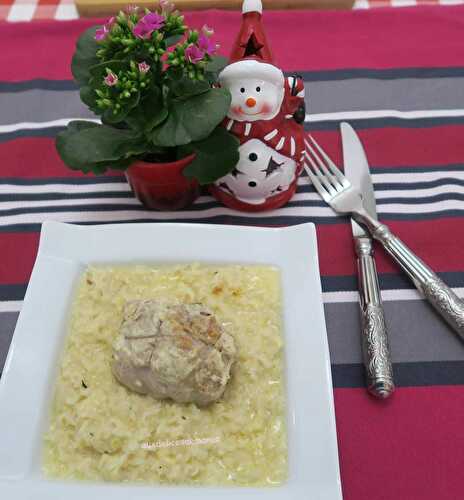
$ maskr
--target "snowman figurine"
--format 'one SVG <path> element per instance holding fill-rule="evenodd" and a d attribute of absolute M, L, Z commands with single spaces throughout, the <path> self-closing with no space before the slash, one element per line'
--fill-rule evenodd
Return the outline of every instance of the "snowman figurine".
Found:
<path fill-rule="evenodd" d="M 274 65 L 261 22 L 262 7 L 261 0 L 244 0 L 242 11 L 242 26 L 232 51 L 229 65 L 225 67 L 219 76 L 219 84 L 230 91 L 232 97 L 230 109 L 223 125 L 240 140 L 239 161 L 231 172 L 217 181 L 211 188 L 213 195 L 227 206 L 235 209 L 247 211 L 259 211 L 277 208 L 287 203 L 296 190 L 297 179 L 302 169 L 304 150 L 304 134 L 303 123 L 305 116 L 304 89 L 302 80 L 297 77 L 285 77 L 282 71 Z"/>

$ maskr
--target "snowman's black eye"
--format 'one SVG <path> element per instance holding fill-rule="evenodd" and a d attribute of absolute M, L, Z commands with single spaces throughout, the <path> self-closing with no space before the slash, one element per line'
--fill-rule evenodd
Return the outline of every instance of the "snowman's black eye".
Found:
<path fill-rule="evenodd" d="M 252 161 L 256 161 L 258 157 L 256 153 L 250 153 L 249 156 L 249 160 Z"/>
<path fill-rule="evenodd" d="M 261 89 L 258 85 L 258 87 L 256 87 L 256 91 L 259 92 L 261 91 Z"/>
<path fill-rule="evenodd" d="M 245 88 L 242 87 L 240 90 L 241 93 L 244 93 L 245 92 Z"/>

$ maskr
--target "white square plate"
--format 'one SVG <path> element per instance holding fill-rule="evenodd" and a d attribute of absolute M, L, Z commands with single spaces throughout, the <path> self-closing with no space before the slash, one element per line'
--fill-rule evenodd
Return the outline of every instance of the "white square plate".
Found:
<path fill-rule="evenodd" d="M 48 222 L 43 225 L 38 254 L 0 382 L 0 498 L 12 500 L 29 498 L 51 500 L 112 499 L 169 499 L 234 500 L 338 500 L 342 498 L 339 469 L 330 364 L 318 264 L 316 235 L 313 223 L 279 229 L 187 224 L 126 224 L 95 226 L 80 226 Z M 128 484 L 76 482 L 49 480 L 41 473 L 42 436 L 47 426 L 48 412 L 61 351 L 67 331 L 67 318 L 75 284 L 88 264 L 135 263 L 194 262 L 232 264 L 265 264 L 277 266 L 281 269 L 283 300 L 289 468 L 289 479 L 284 485 L 270 488 L 133 486 Z"/>

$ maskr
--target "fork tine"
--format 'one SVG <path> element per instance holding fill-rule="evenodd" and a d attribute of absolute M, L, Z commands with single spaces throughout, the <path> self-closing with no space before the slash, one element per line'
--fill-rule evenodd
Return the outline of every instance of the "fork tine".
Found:
<path fill-rule="evenodd" d="M 349 182 L 336 165 L 330 158 L 323 150 L 311 135 L 312 134 L 308 134 L 308 136 L 316 148 L 325 160 L 331 171 L 337 178 L 344 187 L 348 187 L 350 184 Z"/>
<path fill-rule="evenodd" d="M 306 158 L 311 162 L 312 166 L 314 161 L 315 162 L 324 176 L 326 180 L 330 183 L 331 187 L 336 191 L 332 194 L 334 195 L 343 189 L 343 186 L 333 174 L 329 171 L 327 167 L 322 160 L 311 146 L 310 144 L 307 144 L 307 147 L 311 154 L 311 156 L 306 150 L 305 153 Z"/>
<path fill-rule="evenodd" d="M 311 168 L 305 163 L 304 164 L 304 168 L 310 179 L 315 188 L 318 192 L 321 197 L 328 203 L 330 202 L 331 198 L 331 197 L 327 191 L 318 179 L 316 175 L 312 172 Z"/>
<path fill-rule="evenodd" d="M 317 155 L 313 158 L 308 154 L 304 154 L 307 160 L 311 166 L 314 174 L 318 179 L 328 193 L 332 197 L 337 195 L 337 188 L 332 185 L 327 175 L 325 175 L 323 171 L 324 167 L 323 165 L 320 165 L 320 160 Z"/>

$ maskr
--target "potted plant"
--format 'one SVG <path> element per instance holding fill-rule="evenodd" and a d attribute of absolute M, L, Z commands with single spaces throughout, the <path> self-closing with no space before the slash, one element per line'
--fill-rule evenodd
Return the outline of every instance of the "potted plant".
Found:
<path fill-rule="evenodd" d="M 231 99 L 229 91 L 216 86 L 218 74 L 226 63 L 225 59 L 215 55 L 217 47 L 211 40 L 213 31 L 205 26 L 200 31 L 188 28 L 184 23 L 184 18 L 168 0 L 160 0 L 159 8 L 153 11 L 132 6 L 111 18 L 102 26 L 90 28 L 80 36 L 72 62 L 72 73 L 80 89 L 81 100 L 101 119 L 101 123 L 94 121 L 71 121 L 65 130 L 59 133 L 56 140 L 57 151 L 66 165 L 72 169 L 101 174 L 108 169 L 124 170 L 135 195 L 148 207 L 159 209 L 179 209 L 191 203 L 198 195 L 198 186 L 211 183 L 232 170 L 238 160 L 238 140 L 219 125 L 227 114 Z"/>

